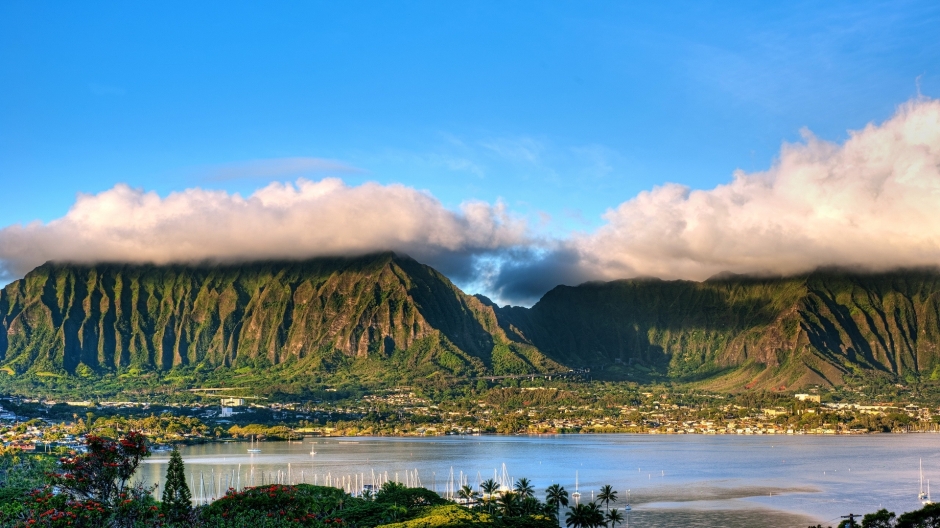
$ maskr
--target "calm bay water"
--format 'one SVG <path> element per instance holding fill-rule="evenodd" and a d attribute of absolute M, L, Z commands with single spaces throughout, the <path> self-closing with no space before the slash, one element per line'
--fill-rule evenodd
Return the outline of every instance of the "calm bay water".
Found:
<path fill-rule="evenodd" d="M 247 443 L 220 443 L 182 448 L 182 453 L 199 495 L 200 474 L 210 495 L 234 480 L 245 486 L 252 474 L 256 484 L 288 475 L 295 482 L 323 483 L 328 474 L 336 484 L 342 476 L 363 475 L 370 484 L 372 472 L 405 482 L 406 473 L 416 471 L 423 486 L 443 493 L 453 470 L 455 482 L 463 473 L 471 485 L 500 474 L 504 463 L 511 478 L 529 477 L 541 499 L 544 488 L 556 481 L 573 493 L 577 474 L 582 500 L 589 500 L 601 485 L 612 484 L 618 491 L 621 506 L 629 489 L 630 504 L 629 521 L 632 526 L 750 527 L 755 526 L 804 527 L 811 523 L 837 524 L 839 516 L 851 513 L 868 513 L 883 507 L 899 513 L 918 508 L 918 460 L 923 459 L 925 478 L 933 478 L 940 487 L 940 434 L 912 434 L 908 435 L 820 436 L 584 435 L 439 437 L 427 438 L 309 438 L 302 443 L 262 442 L 262 454 L 247 454 Z M 147 460 L 139 474 L 144 482 L 162 482 L 169 454 L 160 453 Z"/>

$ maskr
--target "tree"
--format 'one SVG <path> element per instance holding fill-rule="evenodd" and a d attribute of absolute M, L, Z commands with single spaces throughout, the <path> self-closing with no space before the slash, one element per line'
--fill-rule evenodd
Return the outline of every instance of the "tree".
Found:
<path fill-rule="evenodd" d="M 501 512 L 504 517 L 512 517 L 519 514 L 521 505 L 520 496 L 514 492 L 509 492 L 507 491 L 501 495 L 498 501 Z"/>
<path fill-rule="evenodd" d="M 71 526 L 87 526 L 118 528 L 129 528 L 155 525 L 159 508 L 151 493 L 154 487 L 146 487 L 141 484 L 130 484 L 130 480 L 144 457 L 149 456 L 146 439 L 140 432 L 132 431 L 118 441 L 91 435 L 86 437 L 87 453 L 60 459 L 60 473 L 49 474 L 51 487 L 39 492 L 32 504 L 42 506 L 30 509 L 23 518 L 24 526 L 53 526 L 66 524 L 47 524 L 51 521 L 61 520 Z"/>
<path fill-rule="evenodd" d="M 591 502 L 586 505 L 586 518 L 588 522 L 587 526 L 592 527 L 604 526 L 604 515 L 597 504 L 596 502 Z"/>
<path fill-rule="evenodd" d="M 602 486 L 598 495 L 598 501 L 605 503 L 605 509 L 609 512 L 609 502 L 617 502 L 617 493 L 610 484 Z"/>
<path fill-rule="evenodd" d="M 143 458 L 150 455 L 145 436 L 137 431 L 130 431 L 120 442 L 92 435 L 86 436 L 87 453 L 60 459 L 60 465 L 63 472 L 52 475 L 52 483 L 65 493 L 79 500 L 94 500 L 112 507 L 122 500 L 121 495 L 127 493 L 129 482 Z"/>
<path fill-rule="evenodd" d="M 563 487 L 558 484 L 553 484 L 546 489 L 546 503 L 554 509 L 555 513 L 555 518 L 558 519 L 560 511 L 560 507 L 568 505 L 568 492 Z"/>
<path fill-rule="evenodd" d="M 935 528 L 940 527 L 940 504 L 930 504 L 921 509 L 903 514 L 897 519 L 897 528 Z"/>
<path fill-rule="evenodd" d="M 567 512 L 565 517 L 565 525 L 570 528 L 587 528 L 590 526 L 588 518 L 587 506 L 584 504 L 578 504 Z"/>
<path fill-rule="evenodd" d="M 895 514 L 884 509 L 882 509 L 874 513 L 868 514 L 864 516 L 861 524 L 862 528 L 894 528 Z"/>
<path fill-rule="evenodd" d="M 624 521 L 624 517 L 622 513 L 616 508 L 608 511 L 606 517 L 606 523 L 610 528 L 614 528 L 618 523 L 622 523 Z"/>
<path fill-rule="evenodd" d="M 448 502 L 433 491 L 423 488 L 409 488 L 403 484 L 392 481 L 387 481 L 381 486 L 376 495 L 375 500 L 376 502 L 388 504 L 394 504 L 408 508 L 412 508 L 424 506 L 432 506 L 449 504 Z"/>
<path fill-rule="evenodd" d="M 492 512 L 492 503 L 494 500 L 494 496 L 499 488 L 499 484 L 493 479 L 487 479 L 480 484 L 480 487 L 483 493 L 483 499 L 487 506 L 488 511 Z"/>
<path fill-rule="evenodd" d="M 593 528 L 605 525 L 604 515 L 596 503 L 591 502 L 586 504 L 578 504 L 566 514 L 566 526 L 573 528 Z"/>
<path fill-rule="evenodd" d="M 522 499 L 530 497 L 534 495 L 534 489 L 529 479 L 523 477 L 523 478 L 518 479 L 514 487 L 514 491 L 519 494 Z"/>
<path fill-rule="evenodd" d="M 494 495 L 499 488 L 499 484 L 495 480 L 491 479 L 487 479 L 480 484 L 480 487 L 483 493 L 487 495 Z"/>
<path fill-rule="evenodd" d="M 162 495 L 162 509 L 167 518 L 173 521 L 181 521 L 186 519 L 191 511 L 191 491 L 186 483 L 183 459 L 178 449 L 174 447 L 170 459 L 166 475 L 166 481 Z"/>
<path fill-rule="evenodd" d="M 474 504 L 479 497 L 479 493 L 472 489 L 472 487 L 468 485 L 464 485 L 458 492 L 458 497 L 466 502 L 468 506 Z"/>

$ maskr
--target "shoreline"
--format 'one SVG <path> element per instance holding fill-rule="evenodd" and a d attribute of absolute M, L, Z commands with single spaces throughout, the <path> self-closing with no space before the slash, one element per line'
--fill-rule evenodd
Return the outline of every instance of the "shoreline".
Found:
<path fill-rule="evenodd" d="M 410 439 L 454 437 L 458 438 L 475 437 L 553 437 L 564 436 L 568 437 L 583 436 L 689 436 L 768 437 L 800 437 L 804 436 L 817 437 L 897 436 L 927 434 L 940 434 L 936 431 L 883 432 L 873 431 L 874 432 L 826 433 L 803 432 L 790 434 L 756 433 L 686 433 L 670 432 L 666 433 L 656 432 L 589 432 L 529 433 L 503 434 L 499 433 L 419 435 L 415 434 L 388 434 L 328 435 L 302 434 L 299 439 L 291 440 L 279 438 L 266 438 L 262 435 L 256 438 L 257 442 L 299 443 L 312 438 L 320 439 L 383 438 L 406 438 Z M 161 446 L 182 445 L 190 446 L 195 445 L 242 443 L 250 443 L 250 438 L 230 438 L 186 440 L 167 444 L 153 444 Z"/>

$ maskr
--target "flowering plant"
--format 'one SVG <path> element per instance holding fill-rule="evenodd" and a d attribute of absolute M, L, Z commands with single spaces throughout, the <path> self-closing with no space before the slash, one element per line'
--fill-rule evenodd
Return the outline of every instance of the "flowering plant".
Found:
<path fill-rule="evenodd" d="M 99 502 L 90 500 L 82 501 L 73 500 L 61 494 L 54 494 L 51 489 L 45 488 L 32 492 L 28 497 L 25 506 L 25 515 L 15 526 L 19 528 L 31 528 L 35 527 L 52 528 L 64 527 L 83 528 L 98 528 L 104 525 L 110 514 L 104 505 Z"/>
<path fill-rule="evenodd" d="M 50 474 L 52 484 L 65 494 L 77 500 L 92 500 L 101 502 L 110 507 L 116 506 L 126 498 L 129 482 L 143 458 L 150 455 L 145 436 L 139 432 L 133 431 L 118 441 L 92 435 L 86 436 L 87 453 L 60 459 L 61 472 Z"/>

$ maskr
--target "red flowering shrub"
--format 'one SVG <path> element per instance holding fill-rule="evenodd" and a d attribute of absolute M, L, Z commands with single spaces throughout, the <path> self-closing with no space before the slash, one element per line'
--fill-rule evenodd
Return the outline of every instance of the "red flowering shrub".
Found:
<path fill-rule="evenodd" d="M 141 433 L 132 431 L 119 441 L 112 440 L 92 435 L 86 436 L 87 453 L 60 459 L 61 472 L 51 475 L 52 484 L 57 487 L 65 494 L 77 500 L 92 500 L 101 502 L 109 506 L 117 506 L 121 500 L 125 500 L 128 489 L 128 483 L 139 465 L 142 459 L 150 455 L 145 436 Z"/>
<path fill-rule="evenodd" d="M 104 526 L 110 515 L 104 505 L 96 501 L 80 501 L 72 500 L 61 494 L 54 494 L 48 489 L 34 491 L 30 494 L 25 505 L 26 511 L 25 517 L 14 526 L 18 528 L 43 527 L 55 528 L 60 527 L 85 528 L 99 528 Z"/>
<path fill-rule="evenodd" d="M 37 527 L 87 527 L 92 528 L 115 527 L 161 526 L 158 504 L 150 494 L 152 488 L 145 488 L 139 485 L 131 486 L 129 482 L 143 458 L 149 455 L 145 437 L 141 433 L 132 432 L 119 441 L 93 436 L 87 437 L 88 453 L 59 459 L 60 472 L 48 475 L 52 486 L 35 492 L 31 495 L 21 519 L 16 526 L 24 528 Z"/>
<path fill-rule="evenodd" d="M 48 528 L 69 527 L 74 528 L 137 527 L 160 528 L 164 526 L 159 511 L 158 504 L 150 495 L 148 490 L 134 486 L 116 506 L 111 507 L 94 500 L 74 500 L 63 494 L 55 494 L 48 488 L 34 491 L 28 498 L 23 518 L 13 525 L 17 528 L 32 528 L 37 527 Z"/>

